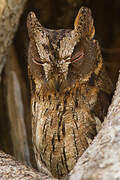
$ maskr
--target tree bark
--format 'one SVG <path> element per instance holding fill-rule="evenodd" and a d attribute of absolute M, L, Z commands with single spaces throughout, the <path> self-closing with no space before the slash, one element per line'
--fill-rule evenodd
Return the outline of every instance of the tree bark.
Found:
<path fill-rule="evenodd" d="M 120 74 L 119 77 L 115 93 L 113 97 L 112 103 L 109 108 L 107 115 L 102 126 L 102 128 L 92 143 L 85 152 L 79 159 L 77 163 L 66 179 L 73 180 L 116 180 L 120 179 Z"/>
<path fill-rule="evenodd" d="M 27 0 L 11 0 L 13 1 L 0 0 L 0 75 L 1 73 L 3 68 L 6 61 L 7 48 L 11 45 L 13 38 L 18 26 L 21 13 L 22 13 L 24 6 Z"/>
<path fill-rule="evenodd" d="M 20 179 L 29 180 L 55 180 L 52 176 L 47 174 L 46 169 L 42 169 L 41 167 L 41 171 L 39 173 L 33 169 L 24 165 L 17 161 L 11 156 L 4 153 L 5 152 L 0 151 L 0 179 L 5 180 L 16 180 Z"/>

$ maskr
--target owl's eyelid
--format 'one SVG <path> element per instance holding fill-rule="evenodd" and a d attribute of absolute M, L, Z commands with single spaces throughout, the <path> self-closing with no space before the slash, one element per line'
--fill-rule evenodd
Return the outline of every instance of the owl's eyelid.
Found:
<path fill-rule="evenodd" d="M 37 60 L 36 58 L 32 58 L 33 62 L 38 65 L 43 66 L 46 64 L 51 64 L 43 59 L 41 59 L 42 61 Z M 46 62 L 41 62 L 44 61 Z"/>
<path fill-rule="evenodd" d="M 79 52 L 74 56 L 71 58 L 71 63 L 74 63 L 78 61 L 83 58 L 84 54 L 84 53 L 85 52 L 81 51 Z"/>

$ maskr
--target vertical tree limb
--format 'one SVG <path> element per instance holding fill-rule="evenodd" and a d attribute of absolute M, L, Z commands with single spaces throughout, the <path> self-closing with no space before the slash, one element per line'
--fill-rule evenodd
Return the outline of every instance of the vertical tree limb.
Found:
<path fill-rule="evenodd" d="M 0 75 L 1 73 L 3 68 L 6 61 L 6 59 L 5 57 L 7 53 L 7 48 L 11 45 L 13 38 L 18 26 L 21 13 L 22 13 L 24 6 L 27 0 L 7 0 L 0 0 Z"/>
<path fill-rule="evenodd" d="M 11 129 L 10 130 L 12 139 L 14 154 L 17 160 L 20 160 L 25 163 L 30 165 L 30 157 L 28 144 L 26 128 L 25 123 L 25 118 L 27 119 L 27 116 L 25 117 L 25 109 L 23 101 L 23 94 L 22 92 L 23 90 L 25 95 L 26 93 L 24 79 L 22 76 L 16 55 L 14 46 L 11 46 L 8 50 L 8 56 L 5 71 L 6 90 L 7 94 L 6 95 L 6 99 L 7 103 L 8 111 L 10 122 Z M 31 121 L 30 118 L 28 123 L 31 124 Z"/>

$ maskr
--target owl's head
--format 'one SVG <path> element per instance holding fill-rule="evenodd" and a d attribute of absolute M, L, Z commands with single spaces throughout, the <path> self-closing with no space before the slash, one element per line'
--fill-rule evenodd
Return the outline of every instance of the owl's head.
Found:
<path fill-rule="evenodd" d="M 63 29 L 59 30 L 53 30 L 44 28 L 39 22 L 34 13 L 30 12 L 27 19 L 27 25 L 30 41 L 28 56 L 28 64 L 30 72 L 34 80 L 38 84 L 42 82 L 49 88 L 56 91 L 59 91 L 74 83 L 78 81 L 82 83 L 88 80 L 92 73 L 97 69 L 99 61 L 98 54 L 99 45 L 98 45 L 97 41 L 93 40 L 94 35 L 95 31 L 93 24 L 93 20 L 90 9 L 86 8 L 87 7 L 82 7 L 79 11 L 74 23 L 74 29 L 72 30 Z"/>

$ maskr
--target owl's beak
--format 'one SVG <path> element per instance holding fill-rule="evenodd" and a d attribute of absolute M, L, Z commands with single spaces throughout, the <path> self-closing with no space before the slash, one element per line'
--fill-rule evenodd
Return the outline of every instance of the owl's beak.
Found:
<path fill-rule="evenodd" d="M 48 85 L 49 89 L 51 89 L 53 91 L 59 92 L 62 87 L 62 82 L 63 82 L 62 78 L 58 77 L 54 77 L 56 78 L 51 79 L 48 81 Z"/>
<path fill-rule="evenodd" d="M 61 85 L 62 85 L 62 81 L 59 79 L 56 80 L 58 81 L 54 80 L 55 88 L 56 91 L 60 91 Z"/>

